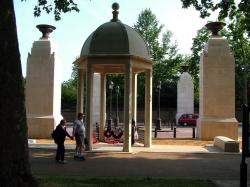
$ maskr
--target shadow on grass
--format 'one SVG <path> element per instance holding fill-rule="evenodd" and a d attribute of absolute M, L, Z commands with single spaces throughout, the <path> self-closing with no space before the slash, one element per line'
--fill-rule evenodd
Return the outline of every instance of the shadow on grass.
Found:
<path fill-rule="evenodd" d="M 207 180 L 203 180 L 181 179 L 171 179 L 152 177 L 146 177 L 142 178 L 142 177 L 137 178 L 127 177 L 90 177 L 54 177 L 50 176 L 48 177 L 42 176 L 44 177 L 38 177 L 38 180 L 41 187 L 216 187 L 213 183 Z"/>

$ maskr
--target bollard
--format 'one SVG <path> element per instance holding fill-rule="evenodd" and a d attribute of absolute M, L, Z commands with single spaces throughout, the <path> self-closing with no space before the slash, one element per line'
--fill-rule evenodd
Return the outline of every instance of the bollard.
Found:
<path fill-rule="evenodd" d="M 173 138 L 176 138 L 176 128 L 174 128 Z"/>
<path fill-rule="evenodd" d="M 155 128 L 155 135 L 154 135 L 156 139 L 157 137 L 157 128 Z"/>
<path fill-rule="evenodd" d="M 195 127 L 193 127 L 192 130 L 192 138 L 195 138 Z"/>
<path fill-rule="evenodd" d="M 97 121 L 96 124 L 96 136 L 98 141 L 100 141 L 99 136 L 99 125 Z"/>

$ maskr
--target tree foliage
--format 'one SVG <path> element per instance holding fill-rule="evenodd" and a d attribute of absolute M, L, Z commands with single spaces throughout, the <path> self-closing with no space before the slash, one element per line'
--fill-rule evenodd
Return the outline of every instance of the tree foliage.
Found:
<path fill-rule="evenodd" d="M 164 25 L 160 24 L 156 17 L 150 9 L 145 9 L 139 14 L 137 22 L 133 26 L 136 31 L 139 32 L 144 39 L 146 43 L 150 53 L 153 61 L 157 62 L 153 67 L 153 94 L 154 98 L 153 101 L 157 101 L 156 100 L 157 93 L 156 92 L 156 88 L 158 81 L 161 81 L 162 85 L 161 95 L 162 101 L 164 107 L 169 106 L 176 106 L 176 82 L 178 78 L 179 69 L 180 65 L 183 61 L 183 57 L 177 53 L 178 51 L 176 41 L 174 44 L 172 41 L 172 34 L 169 30 L 163 31 Z M 144 93 L 144 76 L 139 74 L 138 79 L 138 93 Z M 144 97 L 138 98 L 138 102 L 142 102 Z M 156 102 L 152 103 L 156 105 Z"/>
<path fill-rule="evenodd" d="M 248 34 L 250 37 L 250 1 L 248 0 L 241 0 L 237 5 L 235 1 L 236 0 L 222 0 L 218 1 L 204 0 L 200 1 L 196 0 L 181 0 L 184 8 L 188 8 L 188 7 L 192 6 L 197 10 L 199 11 L 202 18 L 209 17 L 214 10 L 219 10 L 219 14 L 218 19 L 221 20 L 228 18 L 232 20 L 239 13 L 241 13 L 242 17 L 242 29 L 249 33 Z"/>
<path fill-rule="evenodd" d="M 195 106 L 198 106 L 199 102 L 199 67 L 200 57 L 201 53 L 205 46 L 209 38 L 209 31 L 204 27 L 197 31 L 197 34 L 195 38 L 193 38 L 192 49 L 191 47 L 192 53 L 190 56 L 186 57 L 187 64 L 191 67 L 189 67 L 189 72 L 193 78 L 194 82 L 194 98 Z"/>
<path fill-rule="evenodd" d="M 61 104 L 62 109 L 68 108 L 72 108 L 76 106 L 77 94 L 77 84 L 76 79 L 72 79 L 72 78 L 67 81 L 64 81 L 62 84 L 62 93 Z"/>
<path fill-rule="evenodd" d="M 249 93 L 248 92 L 249 85 L 248 80 L 249 74 L 250 52 L 250 39 L 245 30 L 244 29 L 244 17 L 241 12 L 237 12 L 237 13 L 233 19 L 231 19 L 229 26 L 228 24 L 229 34 L 227 35 L 228 41 L 229 39 L 230 46 L 234 54 L 236 62 L 236 98 L 236 102 L 239 107 L 242 103 L 248 104 Z"/>
<path fill-rule="evenodd" d="M 61 105 L 62 109 L 71 108 L 71 109 L 76 107 L 77 99 L 77 90 L 78 72 L 78 68 L 76 64 L 73 64 L 71 76 L 72 77 L 68 80 L 63 82 L 62 84 L 61 101 Z M 85 94 L 85 91 L 84 92 Z"/>
<path fill-rule="evenodd" d="M 247 91 L 249 87 L 248 79 L 249 75 L 250 52 L 249 48 L 250 44 L 250 0 L 241 0 L 238 4 L 233 0 L 222 0 L 216 3 L 210 0 L 196 1 L 198 0 L 181 0 L 184 8 L 191 7 L 189 6 L 194 6 L 196 10 L 200 11 L 200 16 L 203 18 L 210 16 L 211 12 L 216 11 L 214 10 L 219 10 L 219 14 L 218 19 L 221 20 L 228 18 L 228 32 L 224 33 L 224 34 L 228 39 L 230 46 L 233 51 L 235 56 L 236 68 L 236 102 L 239 106 L 243 103 L 248 104 L 248 97 L 249 93 Z"/>
<path fill-rule="evenodd" d="M 65 13 L 73 11 L 79 12 L 79 9 L 77 5 L 74 1 L 75 0 L 56 0 L 52 1 L 44 0 L 37 0 L 37 4 L 34 8 L 34 15 L 35 17 L 39 17 L 43 11 L 49 14 L 49 13 L 53 12 L 55 20 L 57 21 L 61 19 L 61 13 Z M 23 0 L 21 1 L 25 1 L 27 0 Z"/>
<path fill-rule="evenodd" d="M 149 50 L 152 60 L 161 63 L 165 59 L 171 59 L 175 57 L 177 53 L 177 45 L 176 43 L 172 44 L 171 41 L 172 34 L 171 32 L 167 30 L 167 31 L 162 34 L 162 29 L 164 28 L 164 25 L 160 24 L 156 17 L 152 12 L 150 9 L 144 9 L 139 15 L 136 24 L 134 24 L 133 28 L 141 34 L 145 41 Z M 160 40 L 161 37 L 162 39 Z"/>

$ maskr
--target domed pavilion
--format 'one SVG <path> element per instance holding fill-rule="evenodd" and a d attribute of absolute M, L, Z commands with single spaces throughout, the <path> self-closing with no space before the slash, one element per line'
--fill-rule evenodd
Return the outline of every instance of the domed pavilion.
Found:
<path fill-rule="evenodd" d="M 83 112 L 83 91 L 84 73 L 86 73 L 86 134 L 89 141 L 88 150 L 92 151 L 92 140 L 93 122 L 92 118 L 93 104 L 93 77 L 94 73 L 99 73 L 101 78 L 100 83 L 100 135 L 102 138 L 105 129 L 106 117 L 106 75 L 111 74 L 124 74 L 124 129 L 123 152 L 131 152 L 131 123 L 133 118 L 136 122 L 137 102 L 137 73 L 145 73 L 145 112 L 144 135 L 144 147 L 151 147 L 152 119 L 152 66 L 154 63 L 150 58 L 149 51 L 145 42 L 141 36 L 134 29 L 127 25 L 122 23 L 118 18 L 118 14 L 119 4 L 115 3 L 112 5 L 113 11 L 113 17 L 110 21 L 99 26 L 87 39 L 83 45 L 79 59 L 74 62 L 78 68 L 78 86 L 77 90 L 78 94 L 77 99 L 77 112 Z"/>

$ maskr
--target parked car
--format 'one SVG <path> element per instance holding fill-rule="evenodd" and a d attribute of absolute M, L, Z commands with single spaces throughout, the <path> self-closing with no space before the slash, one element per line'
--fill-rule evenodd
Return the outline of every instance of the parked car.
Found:
<path fill-rule="evenodd" d="M 178 120 L 178 124 L 182 126 L 196 126 L 196 124 L 198 116 L 197 114 L 182 114 L 180 118 Z"/>

